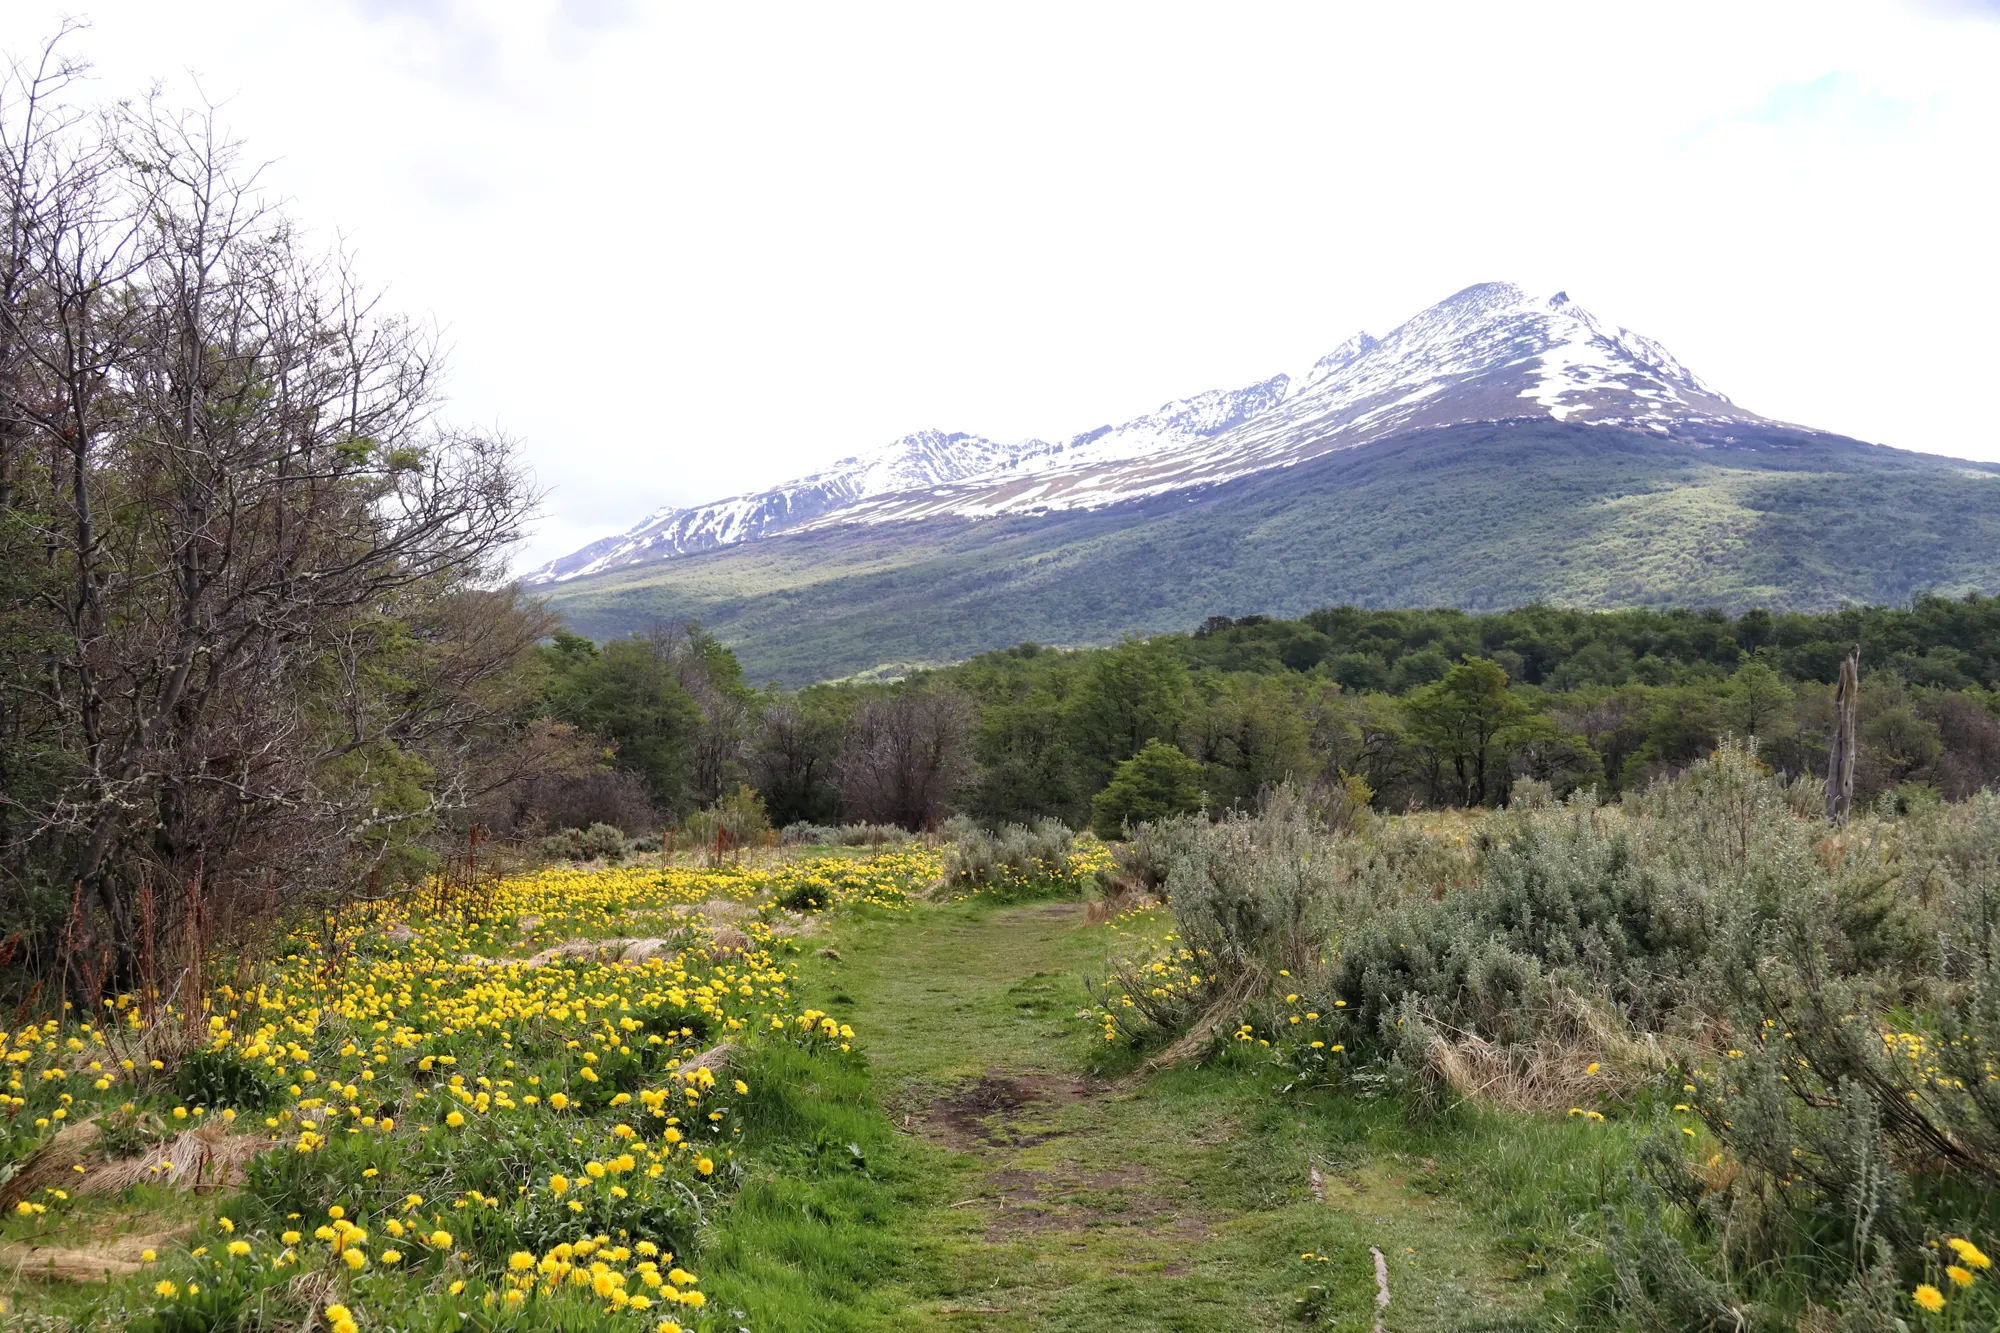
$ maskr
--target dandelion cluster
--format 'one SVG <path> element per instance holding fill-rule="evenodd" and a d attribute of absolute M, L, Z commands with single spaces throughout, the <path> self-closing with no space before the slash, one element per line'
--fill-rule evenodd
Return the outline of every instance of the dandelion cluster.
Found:
<path fill-rule="evenodd" d="M 938 853 L 918 847 L 879 852 L 870 858 L 824 857 L 787 863 L 770 870 L 765 876 L 778 906 L 794 911 L 813 911 L 862 905 L 893 910 L 906 909 L 911 893 L 939 879 L 944 865 Z"/>
<path fill-rule="evenodd" d="M 361 904 L 311 922 L 261 974 L 215 986 L 195 1013 L 125 995 L 104 1001 L 101 1014 L 0 1032 L 0 1132 L 14 1161 L 82 1119 L 157 1127 L 143 1142 L 153 1178 L 170 1179 L 174 1163 L 158 1144 L 199 1128 L 262 1137 L 244 1185 L 259 1223 L 219 1218 L 214 1242 L 171 1254 L 145 1286 L 158 1308 L 242 1298 L 275 1276 L 316 1268 L 339 1284 L 324 1321 L 334 1333 L 360 1333 L 411 1284 L 504 1310 L 589 1299 L 607 1316 L 646 1315 L 646 1330 L 691 1318 L 704 1304 L 692 1272 L 674 1263 L 709 1196 L 732 1187 L 750 1084 L 726 1071 L 732 1046 L 775 1041 L 850 1050 L 853 1028 L 794 1002 L 783 902 L 803 886 L 823 897 L 815 906 L 896 905 L 938 873 L 935 853 L 896 851 L 869 858 L 832 857 L 758 869 L 552 869 L 467 888 L 433 884 L 402 901 Z M 11 1215 L 24 1224 L 69 1200 L 59 1187 L 22 1200 Z M 171 1067 L 167 1033 L 198 1032 L 198 1047 Z"/>
<path fill-rule="evenodd" d="M 1174 929 L 1172 919 L 1162 907 L 1143 907 L 1126 912 L 1106 923 L 1107 930 L 1125 937 L 1121 956 L 1113 965 L 1096 1016 L 1104 1041 L 1142 1042 L 1155 1032 L 1172 1031 L 1199 1008 L 1218 978 L 1206 969 L 1212 962 L 1186 945 Z"/>

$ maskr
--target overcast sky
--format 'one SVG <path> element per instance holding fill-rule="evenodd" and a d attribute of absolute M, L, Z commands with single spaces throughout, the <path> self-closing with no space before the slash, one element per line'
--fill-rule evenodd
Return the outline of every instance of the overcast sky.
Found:
<path fill-rule="evenodd" d="M 1766 414 L 1907 448 L 2000 459 L 1993 391 L 2000 378 L 2000 0 L 1863 5 L 1372 5 L 998 3 L 681 5 L 473 0 L 5 0 L 0 48 L 25 53 L 68 12 L 93 24 L 75 42 L 110 97 L 160 79 L 191 101 L 196 79 L 301 218 L 329 240 L 344 236 L 396 306 L 437 319 L 453 346 L 453 416 L 519 435 L 550 500 L 523 567 L 629 525 L 657 507 L 752 490 L 927 425 L 1008 439 L 1065 436 L 1186 394 L 1299 369 L 1361 327 L 1378 334 L 1469 282 L 1502 279 L 1569 294 L 1602 316 L 1654 337 L 1739 403 Z"/>

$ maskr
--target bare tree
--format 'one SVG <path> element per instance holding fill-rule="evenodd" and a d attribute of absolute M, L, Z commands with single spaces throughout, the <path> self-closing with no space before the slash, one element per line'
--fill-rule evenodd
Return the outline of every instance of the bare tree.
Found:
<path fill-rule="evenodd" d="M 749 763 L 755 786 L 767 802 L 774 823 L 782 825 L 798 821 L 826 822 L 837 816 L 838 794 L 833 785 L 846 731 L 844 711 L 832 706 L 816 707 L 804 698 L 772 698 L 763 709 Z"/>
<path fill-rule="evenodd" d="M 381 310 L 342 255 L 317 254 L 263 195 L 207 109 L 176 113 L 154 98 L 91 120 L 46 109 L 66 66 L 53 75 L 17 73 L 1 118 L 8 255 L 0 255 L 0 365 L 6 541 L 38 569 L 1 681 L 11 712 L 36 718 L 64 771 L 40 800 L 0 795 L 48 874 L 94 901 L 116 957 L 129 965 L 137 947 L 134 903 L 142 883 L 213 885 L 277 874 L 302 887 L 365 876 L 441 807 L 471 796 L 466 737 L 513 715 L 488 687 L 546 631 L 546 617 L 479 592 L 533 504 L 510 442 L 437 423 L 439 353 L 434 333 Z"/>
<path fill-rule="evenodd" d="M 1838 825 L 1845 824 L 1851 813 L 1859 738 L 1857 703 L 1859 692 L 1859 648 L 1842 660 L 1834 701 L 1835 717 L 1829 740 L 1829 764 L 1826 788 L 1826 816 L 1829 822 Z"/>
<path fill-rule="evenodd" d="M 866 701 L 857 710 L 839 765 L 838 781 L 845 810 L 850 817 L 917 830 L 933 828 L 951 812 L 955 799 L 971 782 L 973 771 L 970 743 L 977 713 L 971 699 L 957 690 L 940 686 L 925 686 Z"/>

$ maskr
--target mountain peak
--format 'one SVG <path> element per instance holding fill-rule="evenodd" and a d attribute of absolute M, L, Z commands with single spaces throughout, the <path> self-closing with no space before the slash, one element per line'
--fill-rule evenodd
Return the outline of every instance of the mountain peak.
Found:
<path fill-rule="evenodd" d="M 1353 335 L 1332 351 L 1315 362 L 1303 380 L 1300 387 L 1306 387 L 1341 369 L 1374 347 L 1379 340 L 1362 330 Z"/>
<path fill-rule="evenodd" d="M 1536 417 L 1705 439 L 1740 424 L 1764 423 L 1704 383 L 1657 342 L 1600 319 L 1560 291 L 1543 297 L 1511 282 L 1474 283 L 1420 312 L 1382 337 L 1357 332 L 1296 379 L 1282 374 L 1235 389 L 1212 390 L 1173 400 L 1138 418 L 1085 431 L 1056 444 L 1034 439 L 1007 445 L 973 434 L 925 428 L 781 486 L 693 508 L 661 511 L 621 536 L 605 539 L 529 574 L 527 583 L 551 583 L 805 528 L 950 516 L 973 517 L 1102 506 L 1206 486 L 1423 429 Z"/>

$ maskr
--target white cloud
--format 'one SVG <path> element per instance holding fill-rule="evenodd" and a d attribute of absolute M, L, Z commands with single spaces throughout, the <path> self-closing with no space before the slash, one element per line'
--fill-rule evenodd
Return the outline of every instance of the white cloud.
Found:
<path fill-rule="evenodd" d="M 195 72 L 309 223 L 349 238 L 395 301 L 448 327 L 459 416 L 519 433 L 552 497 L 550 521 L 529 554 L 551 556 L 654 508 L 762 485 L 926 424 L 1004 437 L 1070 433 L 1192 391 L 1302 365 L 1361 326 L 1378 332 L 1466 283 L 1498 277 L 1555 289 L 1656 338 L 1747 407 L 1889 444 L 2000 458 L 1986 391 L 2000 345 L 1992 163 L 2000 140 L 2000 28 L 1990 4 L 1613 7 L 1394 6 L 1377 15 L 1317 5 L 655 6 L 600 0 L 537 4 L 101 0 L 82 41 L 108 94 Z M 0 15 L 0 46 L 22 51 L 79 0 L 14 0 Z"/>

